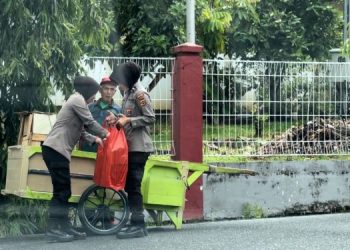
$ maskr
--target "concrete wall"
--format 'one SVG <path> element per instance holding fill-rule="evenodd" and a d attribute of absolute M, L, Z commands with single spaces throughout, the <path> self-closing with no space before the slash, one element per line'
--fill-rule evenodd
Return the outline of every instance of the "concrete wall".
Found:
<path fill-rule="evenodd" d="M 256 176 L 241 176 L 210 174 L 204 176 L 203 190 L 204 194 L 204 219 L 241 218 L 243 216 L 243 204 L 259 205 L 266 216 L 275 216 L 291 214 L 319 213 L 326 212 L 333 212 L 349 208 L 350 204 L 350 161 L 323 160 L 321 161 L 302 161 L 280 162 L 259 162 L 228 164 L 220 164 L 228 167 L 245 168 L 257 171 L 259 174 Z"/>

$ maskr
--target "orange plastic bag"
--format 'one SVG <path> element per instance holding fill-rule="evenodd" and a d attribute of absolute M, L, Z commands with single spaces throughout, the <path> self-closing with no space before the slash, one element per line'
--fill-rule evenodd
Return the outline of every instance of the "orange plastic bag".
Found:
<path fill-rule="evenodd" d="M 94 175 L 94 179 L 95 184 L 102 187 L 111 188 L 117 191 L 124 189 L 125 186 L 128 167 L 128 148 L 126 138 L 123 129 L 118 130 L 115 126 L 107 128 L 110 133 L 109 137 L 106 140 L 103 147 L 99 146 L 97 152 L 95 171 Z"/>

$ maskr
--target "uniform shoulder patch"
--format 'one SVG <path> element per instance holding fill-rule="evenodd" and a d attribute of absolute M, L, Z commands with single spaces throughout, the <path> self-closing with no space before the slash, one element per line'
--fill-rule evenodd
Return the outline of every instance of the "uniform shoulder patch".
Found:
<path fill-rule="evenodd" d="M 143 107 L 144 106 L 147 104 L 145 97 L 145 94 L 143 93 L 138 93 L 136 96 L 137 101 L 139 105 Z"/>

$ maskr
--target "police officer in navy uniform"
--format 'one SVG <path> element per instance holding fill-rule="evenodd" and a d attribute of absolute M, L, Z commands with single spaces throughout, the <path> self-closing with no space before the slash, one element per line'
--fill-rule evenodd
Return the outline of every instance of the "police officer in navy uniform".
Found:
<path fill-rule="evenodd" d="M 143 208 L 143 201 L 141 191 L 141 184 L 144 172 L 144 167 L 149 156 L 154 150 L 150 133 L 150 127 L 155 121 L 155 115 L 151 105 L 151 101 L 148 92 L 138 83 L 141 73 L 141 68 L 135 62 L 128 62 L 119 65 L 113 72 L 110 77 L 111 80 L 118 84 L 120 89 L 124 94 L 122 106 L 122 114 L 115 118 L 116 127 L 123 127 L 126 135 L 129 150 L 128 159 L 128 171 L 125 189 L 128 195 L 129 206 L 131 213 L 130 224 L 117 233 L 117 238 L 131 238 L 147 236 L 147 231 L 144 219 Z"/>

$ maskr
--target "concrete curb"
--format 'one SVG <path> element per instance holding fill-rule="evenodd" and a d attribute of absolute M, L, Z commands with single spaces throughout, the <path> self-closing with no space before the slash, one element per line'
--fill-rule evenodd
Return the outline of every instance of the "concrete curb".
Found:
<path fill-rule="evenodd" d="M 316 214 L 340 212 L 349 210 L 350 206 L 350 200 L 349 196 L 350 186 L 350 161 L 342 160 L 318 160 L 314 161 L 288 161 L 233 163 L 220 164 L 224 166 L 254 170 L 259 174 L 255 176 L 208 174 L 203 174 L 204 212 L 204 219 L 208 220 L 215 219 L 253 217 L 264 215 L 264 217 L 271 217 L 301 214 Z"/>

